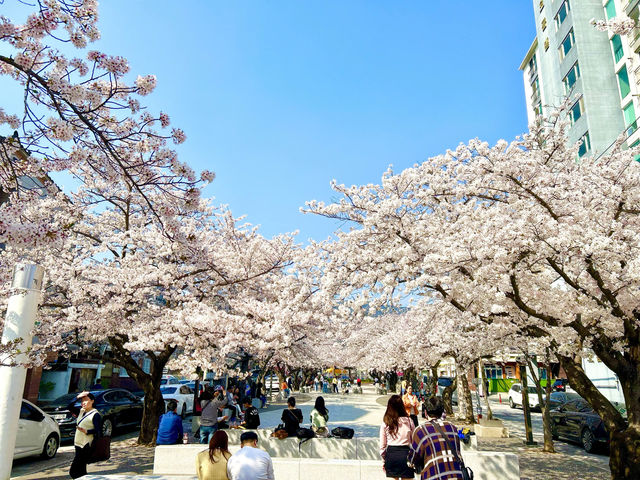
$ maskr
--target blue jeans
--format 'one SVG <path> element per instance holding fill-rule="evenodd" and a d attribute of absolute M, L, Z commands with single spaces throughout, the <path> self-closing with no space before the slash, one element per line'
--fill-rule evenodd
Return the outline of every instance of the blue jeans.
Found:
<path fill-rule="evenodd" d="M 200 426 L 200 443 L 203 444 L 208 444 L 211 438 L 217 429 L 217 426 Z"/>

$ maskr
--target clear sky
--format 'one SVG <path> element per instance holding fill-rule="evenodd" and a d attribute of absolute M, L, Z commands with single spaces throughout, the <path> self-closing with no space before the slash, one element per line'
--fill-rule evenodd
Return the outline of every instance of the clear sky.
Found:
<path fill-rule="evenodd" d="M 331 179 L 347 184 L 377 183 L 390 163 L 397 172 L 477 136 L 492 143 L 501 138 L 509 140 L 527 130 L 522 74 L 518 68 L 535 35 L 531 0 L 421 0 L 224 1 L 104 0 L 100 3 L 102 40 L 90 48 L 128 57 L 133 75 L 154 73 L 158 78 L 158 86 L 152 95 L 142 100 L 153 109 L 168 112 L 174 125 L 186 130 L 187 142 L 179 147 L 180 157 L 197 169 L 214 169 L 218 179 L 204 191 L 218 203 L 228 204 L 236 215 L 246 215 L 249 222 L 260 225 L 264 236 L 300 229 L 299 240 L 326 238 L 338 225 L 328 220 L 299 213 L 299 208 L 309 199 L 331 200 L 334 196 L 329 186 Z M 0 3 L 0 14 L 11 15 L 11 0 Z"/>

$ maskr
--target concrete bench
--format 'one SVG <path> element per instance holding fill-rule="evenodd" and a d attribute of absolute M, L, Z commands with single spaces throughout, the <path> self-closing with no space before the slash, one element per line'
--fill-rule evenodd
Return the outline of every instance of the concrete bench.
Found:
<path fill-rule="evenodd" d="M 297 439 L 289 438 L 281 440 L 270 437 L 268 441 L 259 441 L 259 446 L 272 456 L 276 478 L 291 480 L 301 478 L 305 480 L 321 480 L 339 478 L 349 480 L 380 479 L 385 478 L 376 438 L 360 438 L 348 440 L 330 438 L 326 439 L 316 438 L 299 445 Z M 520 479 L 518 456 L 510 453 L 477 451 L 464 449 L 462 455 L 466 463 L 474 472 L 476 480 L 516 480 Z M 195 468 L 195 458 L 199 452 L 206 449 L 206 445 L 190 444 L 190 445 L 156 446 L 153 471 L 154 475 L 182 475 L 191 476 Z M 233 454 L 241 447 L 237 444 L 230 444 L 229 449 Z"/>

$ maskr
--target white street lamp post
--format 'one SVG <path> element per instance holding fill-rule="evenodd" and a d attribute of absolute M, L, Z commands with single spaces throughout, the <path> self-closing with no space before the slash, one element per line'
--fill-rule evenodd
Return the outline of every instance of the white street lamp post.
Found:
<path fill-rule="evenodd" d="M 9 480 L 10 476 L 16 440 L 19 416 L 26 375 L 26 369 L 23 365 L 27 359 L 26 352 L 33 342 L 31 333 L 34 328 L 37 310 L 40 301 L 44 271 L 41 266 L 33 264 L 18 264 L 14 269 L 12 287 L 13 292 L 8 303 L 4 329 L 1 341 L 3 345 L 16 340 L 21 340 L 19 348 L 21 353 L 14 358 L 8 355 L 0 357 L 0 404 L 4 405 L 0 409 L 0 480 Z M 12 363 L 17 366 L 1 366 L 7 363 Z"/>

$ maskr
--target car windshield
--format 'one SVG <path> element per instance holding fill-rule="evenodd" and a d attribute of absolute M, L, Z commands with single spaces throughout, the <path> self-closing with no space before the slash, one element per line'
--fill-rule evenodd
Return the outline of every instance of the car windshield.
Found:
<path fill-rule="evenodd" d="M 527 389 L 528 393 L 533 394 L 537 394 L 537 388 L 535 387 L 528 387 Z"/>
<path fill-rule="evenodd" d="M 165 385 L 167 383 L 167 379 L 161 379 L 161 385 Z"/>
<path fill-rule="evenodd" d="M 176 392 L 176 387 L 164 387 L 160 389 L 161 394 L 172 394 Z"/>
<path fill-rule="evenodd" d="M 49 405 L 54 406 L 66 406 L 68 405 L 76 399 L 77 395 L 76 393 L 72 393 L 70 394 L 66 394 L 59 397 L 50 402 Z"/>

